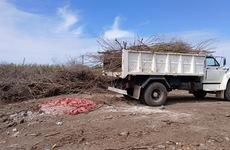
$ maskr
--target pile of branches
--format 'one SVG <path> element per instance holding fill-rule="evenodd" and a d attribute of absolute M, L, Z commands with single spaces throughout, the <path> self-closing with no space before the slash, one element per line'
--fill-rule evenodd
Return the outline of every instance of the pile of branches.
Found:
<path fill-rule="evenodd" d="M 109 51 L 107 52 L 102 55 L 103 64 L 103 68 L 106 72 L 108 70 L 113 72 L 117 72 L 121 71 L 122 63 L 121 65 L 122 59 L 122 55 L 121 51 Z"/>
<path fill-rule="evenodd" d="M 153 53 L 157 52 L 168 53 L 177 53 L 198 54 L 206 54 L 213 53 L 213 51 L 210 51 L 210 45 L 212 44 L 212 40 L 206 40 L 196 44 L 192 45 L 187 42 L 173 38 L 167 41 L 164 37 L 157 35 L 156 36 L 152 36 L 146 39 L 145 41 L 142 37 L 142 39 L 137 39 L 132 43 L 125 41 L 123 41 L 116 39 L 112 41 L 103 37 L 99 37 L 97 41 L 98 43 L 103 49 L 101 57 L 104 67 L 102 68 L 106 71 L 119 71 L 121 70 L 122 62 L 122 50 L 144 51 Z"/>
<path fill-rule="evenodd" d="M 155 52 L 170 53 L 179 53 L 196 54 L 204 54 L 211 53 L 211 52 L 205 49 L 197 48 L 194 49 L 192 46 L 187 43 L 183 41 L 174 41 L 170 42 L 165 42 L 157 43 L 153 45 L 141 45 L 133 46 L 129 47 L 129 49 L 139 51 L 149 51 L 153 53 Z"/>
<path fill-rule="evenodd" d="M 69 66 L 63 65 L 55 65 L 51 66 L 41 65 L 24 65 L 4 64 L 0 64 L 0 101 L 5 102 L 12 102 L 40 98 L 52 96 L 56 96 L 61 94 L 84 93 L 105 92 L 107 88 L 108 82 L 109 84 L 109 79 L 101 76 L 101 69 L 94 69 L 91 67 L 80 65 L 73 65 Z"/>

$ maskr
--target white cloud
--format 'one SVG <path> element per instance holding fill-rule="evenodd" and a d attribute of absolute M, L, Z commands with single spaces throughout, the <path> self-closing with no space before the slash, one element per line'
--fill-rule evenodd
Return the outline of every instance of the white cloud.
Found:
<path fill-rule="evenodd" d="M 62 8 L 58 8 L 58 12 L 60 16 L 64 19 L 64 23 L 62 24 L 61 28 L 65 29 L 69 29 L 69 27 L 70 27 L 75 24 L 75 23 L 79 21 L 76 15 L 72 14 L 68 12 L 67 11 L 67 6 L 66 6 Z"/>
<path fill-rule="evenodd" d="M 74 27 L 75 24 L 79 22 L 79 16 L 75 13 L 69 10 L 68 11 L 68 6 L 64 6 L 66 7 L 58 8 L 58 13 L 59 17 L 64 21 L 58 26 L 57 30 L 60 32 L 69 32 L 75 35 L 80 35 L 82 32 L 82 27 L 78 27 L 73 29 L 70 28 Z"/>
<path fill-rule="evenodd" d="M 0 1 L 0 17 L 1 15 L 0 23 L 0 27 L 9 27 L 22 26 L 26 23 L 23 21 L 30 21 L 32 25 L 33 23 L 33 21 L 39 18 L 39 16 L 34 14 L 27 13 L 19 10 L 14 7 L 14 6 L 7 2 L 7 0 L 4 0 Z"/>
<path fill-rule="evenodd" d="M 133 32 L 125 30 L 123 30 L 119 28 L 120 24 L 120 17 L 116 17 L 113 24 L 110 29 L 104 32 L 104 36 L 108 39 L 124 38 L 128 38 L 132 37 L 132 38 L 136 35 Z"/>
<path fill-rule="evenodd" d="M 96 44 L 94 39 L 90 38 L 83 38 L 77 37 L 82 34 L 83 27 L 77 25 L 79 21 L 79 15 L 65 7 L 57 9 L 57 16 L 49 16 L 49 17 L 36 14 L 30 13 L 17 9 L 14 5 L 10 3 L 6 0 L 0 0 L 0 42 L 1 40 L 0 49 L 0 62 L 6 62 L 21 63 L 25 57 L 27 63 L 37 63 L 42 64 L 53 63 L 53 58 L 61 62 L 66 61 L 67 57 L 73 57 L 86 52 L 97 51 L 98 48 Z"/>
<path fill-rule="evenodd" d="M 112 26 L 112 30 L 119 30 L 120 17 L 116 16 L 118 17 L 115 17 L 114 24 Z"/>

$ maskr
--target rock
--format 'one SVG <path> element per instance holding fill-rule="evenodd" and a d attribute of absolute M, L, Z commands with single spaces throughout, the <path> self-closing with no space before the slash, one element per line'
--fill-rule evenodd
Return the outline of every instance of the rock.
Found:
<path fill-rule="evenodd" d="M 158 145 L 158 148 L 161 149 L 165 149 L 167 147 L 163 145 Z"/>
<path fill-rule="evenodd" d="M 205 150 L 209 148 L 204 144 L 200 144 L 198 148 L 198 150 Z"/>
<path fill-rule="evenodd" d="M 166 109 L 164 105 L 162 105 L 161 104 L 160 109 Z"/>
<path fill-rule="evenodd" d="M 129 134 L 129 132 L 127 131 L 122 132 L 118 133 L 119 136 L 128 136 Z"/>
<path fill-rule="evenodd" d="M 135 113 L 136 112 L 129 114 L 132 116 L 138 115 Z"/>
<path fill-rule="evenodd" d="M 107 139 L 109 137 L 106 135 L 102 135 L 101 139 L 102 138 L 103 139 Z"/>
<path fill-rule="evenodd" d="M 18 131 L 14 133 L 13 136 L 14 137 L 19 137 L 17 136 L 21 133 Z"/>
<path fill-rule="evenodd" d="M 31 115 L 32 117 L 33 112 L 31 111 L 27 111 L 26 115 L 30 117 Z"/>
<path fill-rule="evenodd" d="M 171 145 L 175 145 L 176 143 L 172 141 L 166 141 L 166 144 Z"/>
<path fill-rule="evenodd" d="M 56 122 L 57 125 L 63 125 L 63 123 L 61 122 Z"/>
<path fill-rule="evenodd" d="M 18 114 L 23 117 L 26 116 L 27 116 L 27 115 L 26 111 L 23 111 Z"/>
<path fill-rule="evenodd" d="M 176 150 L 176 147 L 172 145 L 169 145 L 168 149 L 172 150 Z"/>
<path fill-rule="evenodd" d="M 15 128 L 13 128 L 12 131 L 15 132 L 18 130 Z"/>
<path fill-rule="evenodd" d="M 109 116 L 105 117 L 105 121 L 107 119 L 113 119 L 113 116 Z"/>
<path fill-rule="evenodd" d="M 230 117 L 230 114 L 226 114 L 226 117 Z"/>
<path fill-rule="evenodd" d="M 10 119 L 14 119 L 17 115 L 18 114 L 13 114 L 9 116 Z"/>
<path fill-rule="evenodd" d="M 170 141 L 166 141 L 166 144 L 171 144 L 171 142 Z"/>

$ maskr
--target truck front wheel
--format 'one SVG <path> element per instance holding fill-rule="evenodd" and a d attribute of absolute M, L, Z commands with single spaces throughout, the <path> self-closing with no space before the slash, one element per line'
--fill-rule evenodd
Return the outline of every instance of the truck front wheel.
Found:
<path fill-rule="evenodd" d="M 162 105 L 166 102 L 167 96 L 167 90 L 166 88 L 163 84 L 159 83 L 155 83 L 157 82 L 150 84 L 146 89 L 144 92 L 144 93 L 143 97 L 146 104 L 150 106 L 157 106 Z"/>
<path fill-rule="evenodd" d="M 224 92 L 224 98 L 229 101 L 230 101 L 230 83 L 228 83 L 226 90 Z"/>

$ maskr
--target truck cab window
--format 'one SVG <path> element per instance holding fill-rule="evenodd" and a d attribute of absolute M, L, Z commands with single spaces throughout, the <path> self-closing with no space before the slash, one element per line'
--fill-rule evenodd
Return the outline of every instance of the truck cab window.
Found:
<path fill-rule="evenodd" d="M 206 60 L 206 65 L 209 66 L 220 66 L 220 64 L 214 59 L 216 58 L 211 57 L 207 57 Z"/>

